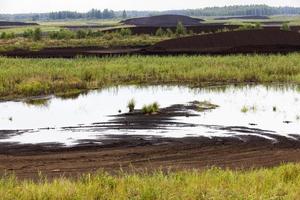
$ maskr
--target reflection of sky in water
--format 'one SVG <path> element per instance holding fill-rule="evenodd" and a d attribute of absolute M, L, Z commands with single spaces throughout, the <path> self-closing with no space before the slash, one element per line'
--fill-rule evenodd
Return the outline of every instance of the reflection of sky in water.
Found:
<path fill-rule="evenodd" d="M 141 108 L 144 104 L 148 104 L 157 101 L 161 107 L 165 107 L 175 104 L 183 104 L 195 100 L 203 101 L 207 100 L 221 107 L 205 113 L 201 113 L 199 117 L 181 117 L 175 119 L 181 122 L 192 123 L 202 125 L 242 126 L 274 131 L 278 134 L 282 135 L 295 134 L 300 134 L 300 120 L 296 118 L 300 116 L 300 94 L 295 87 L 278 87 L 250 86 L 238 87 L 230 86 L 223 90 L 222 88 L 216 89 L 191 89 L 186 87 L 168 86 L 157 86 L 145 87 L 123 86 L 118 89 L 114 88 L 90 92 L 86 95 L 80 95 L 77 99 L 63 100 L 59 98 L 54 98 L 50 99 L 46 106 L 35 106 L 20 102 L 4 102 L 0 103 L 0 130 L 30 129 L 34 129 L 50 127 L 57 128 L 53 130 L 36 130 L 1 141 L 12 141 L 28 143 L 61 142 L 69 145 L 77 140 L 98 138 L 104 135 L 124 134 L 135 135 L 153 135 L 167 137 L 206 136 L 228 136 L 229 132 L 214 129 L 203 126 L 190 127 L 186 128 L 173 127 L 168 130 L 141 130 L 133 131 L 103 130 L 95 132 L 87 129 L 77 130 L 75 132 L 59 129 L 60 127 L 73 126 L 80 124 L 88 125 L 97 122 L 104 122 L 110 119 L 107 115 L 117 115 L 120 108 L 123 112 L 127 112 L 127 102 L 133 97 L 137 103 L 136 108 Z M 255 106 L 255 111 L 250 110 L 246 113 L 242 113 L 241 110 L 244 106 L 250 107 Z M 292 121 L 292 123 L 283 123 L 283 121 Z M 272 111 L 274 106 L 276 107 L 276 112 Z M 238 134 L 231 131 L 231 135 Z M 248 124 L 257 124 L 255 127 Z"/>

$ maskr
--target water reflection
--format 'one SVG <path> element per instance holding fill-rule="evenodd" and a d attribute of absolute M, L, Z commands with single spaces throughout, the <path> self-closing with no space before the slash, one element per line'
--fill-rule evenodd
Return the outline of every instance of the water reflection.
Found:
<path fill-rule="evenodd" d="M 126 86 L 114 87 L 82 93 L 76 92 L 44 99 L 33 99 L 22 102 L 0 102 L 0 130 L 19 130 L 30 129 L 31 131 L 0 140 L 0 142 L 10 142 L 33 143 L 59 142 L 68 145 L 76 144 L 77 141 L 99 138 L 105 139 L 109 135 L 125 134 L 130 135 L 152 135 L 164 137 L 187 137 L 192 136 L 221 137 L 256 134 L 270 139 L 269 133 L 287 136 L 300 134 L 300 100 L 299 86 L 295 85 L 232 85 L 230 86 L 222 86 L 198 88 L 191 88 L 183 86 L 150 86 L 146 87 Z M 107 123 L 114 119 L 110 116 L 119 114 L 120 109 L 122 113 L 128 112 L 127 103 L 132 97 L 136 102 L 136 108 L 140 108 L 144 105 L 157 101 L 162 108 L 177 104 L 185 104 L 192 101 L 207 101 L 220 106 L 209 112 L 200 112 L 199 116 L 187 117 L 173 117 L 175 122 L 187 124 L 193 124 L 193 126 L 175 126 L 171 124 L 162 129 L 119 129 L 95 127 L 96 123 Z M 247 131 L 227 127 L 240 127 L 249 128 L 254 131 Z M 66 129 L 62 127 L 75 127 Z"/>

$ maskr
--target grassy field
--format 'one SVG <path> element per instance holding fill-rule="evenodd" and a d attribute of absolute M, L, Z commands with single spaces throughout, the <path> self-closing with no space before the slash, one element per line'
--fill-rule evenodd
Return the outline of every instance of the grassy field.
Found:
<path fill-rule="evenodd" d="M 0 40 L 0 51 L 7 51 L 16 49 L 35 50 L 39 50 L 44 48 L 55 47 L 77 47 L 94 46 L 106 48 L 111 47 L 130 46 L 134 46 L 151 45 L 163 40 L 170 39 L 168 36 L 161 37 L 146 35 L 137 35 L 139 36 L 133 35 L 124 37 L 117 34 L 104 34 L 103 36 L 99 37 L 79 39 L 59 39 L 61 40 L 47 38 L 39 41 L 34 41 L 30 39 L 22 38 L 17 38 L 6 40 Z"/>
<path fill-rule="evenodd" d="M 41 28 L 42 32 L 49 33 L 47 32 L 58 31 L 63 27 L 66 26 L 86 26 L 90 25 L 97 26 L 108 26 L 112 27 L 119 26 L 120 24 L 121 19 L 107 20 L 86 20 L 80 19 L 76 20 L 75 19 L 71 20 L 66 20 L 46 21 L 29 21 L 27 22 L 36 23 L 40 25 L 34 26 L 10 26 L 4 27 L 0 29 L 0 34 L 3 32 L 11 33 L 12 32 L 16 34 L 21 34 L 25 31 L 29 29 L 33 29 L 38 27 Z"/>
<path fill-rule="evenodd" d="M 33 199 L 37 200 L 42 199 L 62 199 L 66 200 L 83 199 L 113 199 L 118 200 L 127 199 L 156 200 L 154 199 L 174 200 L 178 200 L 182 199 L 187 200 L 203 199 L 226 200 L 239 200 L 243 199 L 252 200 L 295 200 L 300 198 L 300 164 L 287 164 L 276 168 L 241 171 L 223 170 L 215 168 L 202 171 L 186 171 L 165 173 L 161 172 L 132 174 L 127 174 L 123 172 L 116 176 L 112 176 L 103 172 L 92 175 L 85 175 L 77 179 L 73 179 L 61 178 L 49 181 L 41 176 L 40 180 L 34 182 L 29 180 L 21 181 L 11 176 L 0 179 L 0 199 L 15 199 L 24 200 Z"/>
<path fill-rule="evenodd" d="M 183 84 L 200 85 L 208 83 L 241 83 L 245 82 L 266 83 L 278 82 L 283 83 L 295 83 L 300 84 L 300 54 L 296 53 L 285 55 L 240 55 L 218 56 L 134 56 L 94 58 L 58 59 L 24 59 L 0 57 L 0 92 L 1 98 L 9 98 L 19 96 L 26 96 L 50 94 L 70 91 L 119 85 L 124 84 Z"/>
<path fill-rule="evenodd" d="M 235 19 L 219 20 L 215 20 L 216 17 L 212 17 L 204 18 L 206 21 L 203 23 L 223 23 L 235 25 L 240 25 L 251 22 L 275 22 L 273 21 L 280 22 L 289 22 L 289 25 L 295 26 L 299 26 L 300 24 L 300 16 L 298 15 L 292 16 L 274 15 L 275 16 L 270 16 L 269 15 L 270 19 L 260 20 L 262 19 Z"/>

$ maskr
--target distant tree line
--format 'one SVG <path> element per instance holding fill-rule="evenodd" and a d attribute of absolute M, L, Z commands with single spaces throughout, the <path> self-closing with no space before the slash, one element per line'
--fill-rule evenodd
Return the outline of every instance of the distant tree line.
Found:
<path fill-rule="evenodd" d="M 49 13 L 49 18 L 50 20 L 65 19 L 79 19 L 83 18 L 94 19 L 111 19 L 116 17 L 115 12 L 112 10 L 104 9 L 103 11 L 95 9 L 93 9 L 86 13 L 83 13 L 67 11 L 53 12 Z"/>
<path fill-rule="evenodd" d="M 159 12 L 153 11 L 115 11 L 107 9 L 101 10 L 93 9 L 86 13 L 74 12 L 69 11 L 65 11 L 46 13 L 36 14 L 38 13 L 28 14 L 0 14 L 0 20 L 25 21 L 49 20 L 70 19 L 102 19 L 123 18 L 127 18 L 149 16 L 164 14 L 177 14 L 191 16 L 199 16 L 197 17 L 206 16 L 247 16 L 256 15 L 260 16 L 281 15 L 295 15 L 300 14 L 300 7 L 272 7 L 265 5 L 249 5 L 247 6 L 234 6 L 214 7 L 210 7 L 199 9 L 175 10 L 163 11 Z"/>
<path fill-rule="evenodd" d="M 247 6 L 235 6 L 215 7 L 211 7 L 207 8 L 199 9 L 186 10 L 172 11 L 171 12 L 176 14 L 180 14 L 192 16 L 260 16 L 281 15 L 289 15 L 300 14 L 300 8 L 290 7 L 272 7 L 265 5 L 251 5 Z M 170 11 L 168 11 L 164 13 L 166 13 L 170 12 Z"/>

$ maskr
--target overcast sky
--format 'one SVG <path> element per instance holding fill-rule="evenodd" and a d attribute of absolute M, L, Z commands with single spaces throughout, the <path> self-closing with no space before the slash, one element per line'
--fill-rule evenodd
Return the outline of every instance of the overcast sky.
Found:
<path fill-rule="evenodd" d="M 196 8 L 200 8 L 212 6 L 237 5 L 262 4 L 266 4 L 272 6 L 291 6 L 300 7 L 300 0 L 0 0 L 0 13 L 40 13 L 45 12 L 65 10 L 85 12 L 93 8 L 101 9 L 108 8 L 115 10 L 162 10 Z"/>

